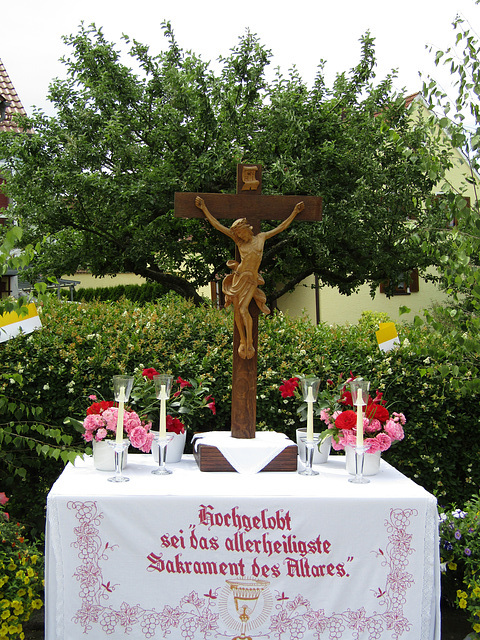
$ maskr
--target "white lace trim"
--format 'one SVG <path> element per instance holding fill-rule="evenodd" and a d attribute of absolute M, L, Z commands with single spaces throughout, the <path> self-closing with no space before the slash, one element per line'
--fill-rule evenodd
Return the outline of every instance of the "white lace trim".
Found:
<path fill-rule="evenodd" d="M 441 624 L 440 601 L 440 572 L 439 568 L 440 564 L 439 549 L 439 523 L 436 499 L 432 495 L 426 508 L 425 521 L 424 570 L 422 600 L 421 623 L 421 640 L 440 640 Z"/>

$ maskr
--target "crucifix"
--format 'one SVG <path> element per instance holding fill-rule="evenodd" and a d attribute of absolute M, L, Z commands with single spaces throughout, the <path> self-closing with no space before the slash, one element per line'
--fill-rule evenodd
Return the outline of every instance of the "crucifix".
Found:
<path fill-rule="evenodd" d="M 262 166 L 239 164 L 237 168 L 237 194 L 202 194 L 189 192 L 175 193 L 175 216 L 187 218 L 205 218 L 218 230 L 233 239 L 236 245 L 236 258 L 226 263 L 233 271 L 224 279 L 223 286 L 226 302 L 234 305 L 234 327 L 231 426 L 231 435 L 235 438 L 246 439 L 255 438 L 256 416 L 258 317 L 260 312 L 269 313 L 265 296 L 259 287 L 264 282 L 258 272 L 262 258 L 264 242 L 287 228 L 293 220 L 321 220 L 322 198 L 313 196 L 261 196 L 262 178 Z M 282 221 L 274 230 L 261 232 L 261 220 L 278 220 Z M 236 219 L 229 229 L 220 223 L 218 219 Z"/>

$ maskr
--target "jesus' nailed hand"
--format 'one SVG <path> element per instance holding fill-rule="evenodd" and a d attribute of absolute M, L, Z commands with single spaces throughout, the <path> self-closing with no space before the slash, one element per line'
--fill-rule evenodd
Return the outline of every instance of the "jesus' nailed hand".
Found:
<path fill-rule="evenodd" d="M 255 235 L 251 226 L 245 218 L 235 220 L 230 229 L 225 227 L 211 214 L 202 198 L 197 196 L 194 203 L 204 214 L 213 227 L 232 239 L 237 246 L 240 256 L 240 262 L 233 260 L 228 261 L 227 265 L 232 269 L 232 273 L 226 276 L 223 282 L 222 288 L 225 295 L 225 306 L 233 304 L 235 312 L 234 316 L 240 339 L 240 344 L 238 350 L 240 357 L 244 359 L 251 359 L 255 354 L 252 335 L 252 318 L 248 310 L 250 302 L 253 298 L 259 309 L 264 313 L 270 313 L 266 303 L 266 296 L 258 287 L 264 283 L 263 278 L 258 274 L 262 258 L 265 241 L 286 229 L 305 206 L 303 201 L 296 204 L 291 214 L 274 229 L 266 232 L 260 232 Z"/>

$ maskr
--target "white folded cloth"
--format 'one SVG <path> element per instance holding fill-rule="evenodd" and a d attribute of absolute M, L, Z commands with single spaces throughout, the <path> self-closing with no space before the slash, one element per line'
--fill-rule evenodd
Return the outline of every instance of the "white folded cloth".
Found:
<path fill-rule="evenodd" d="M 245 474 L 254 474 L 260 471 L 288 446 L 294 444 L 285 434 L 269 431 L 257 431 L 255 437 L 251 439 L 232 438 L 231 431 L 217 431 L 198 434 L 192 440 L 196 452 L 199 444 L 216 447 L 237 472 Z"/>

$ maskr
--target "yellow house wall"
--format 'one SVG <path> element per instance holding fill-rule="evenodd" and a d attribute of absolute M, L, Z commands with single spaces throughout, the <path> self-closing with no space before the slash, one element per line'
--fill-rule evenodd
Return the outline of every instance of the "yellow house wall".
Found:
<path fill-rule="evenodd" d="M 442 303 L 446 298 L 433 283 L 420 280 L 419 292 L 408 295 L 394 296 L 390 298 L 378 292 L 373 300 L 371 299 L 369 285 L 361 286 L 359 292 L 348 296 L 339 294 L 336 288 L 326 286 L 318 289 L 320 314 L 319 321 L 330 325 L 337 324 L 355 324 L 360 318 L 363 311 L 386 312 L 392 321 L 405 320 L 413 320 L 414 315 L 420 315 L 423 310 L 434 303 Z M 314 324 L 316 320 L 316 312 L 315 293 L 311 286 L 314 282 L 314 277 L 306 279 L 295 291 L 282 297 L 278 302 L 278 308 L 284 313 L 292 317 L 307 316 Z M 411 309 L 411 313 L 400 316 L 399 309 L 402 305 Z"/>

